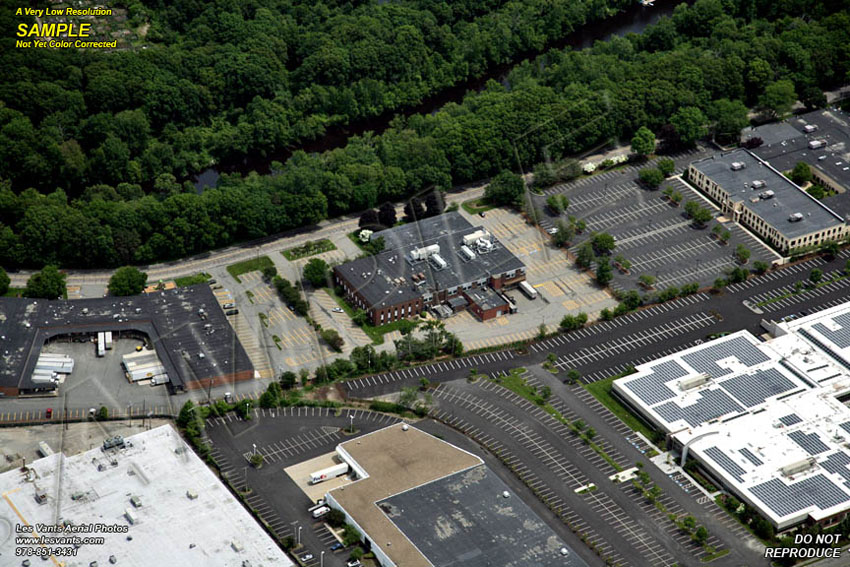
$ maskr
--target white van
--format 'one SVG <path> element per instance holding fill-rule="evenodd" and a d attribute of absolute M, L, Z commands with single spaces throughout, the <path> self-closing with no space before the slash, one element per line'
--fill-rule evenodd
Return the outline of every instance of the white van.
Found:
<path fill-rule="evenodd" d="M 313 510 L 312 515 L 314 519 L 318 519 L 326 514 L 331 510 L 328 506 L 323 506 Z"/>

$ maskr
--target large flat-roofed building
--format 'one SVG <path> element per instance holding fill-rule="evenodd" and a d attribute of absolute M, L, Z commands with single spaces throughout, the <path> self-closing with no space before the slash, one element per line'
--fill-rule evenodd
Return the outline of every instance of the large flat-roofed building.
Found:
<path fill-rule="evenodd" d="M 790 118 L 784 121 L 745 129 L 742 133 L 742 142 L 755 138 L 762 138 L 762 145 L 752 150 L 757 156 L 766 161 L 778 170 L 783 172 L 792 170 L 797 163 L 802 162 L 809 165 L 813 175 L 813 182 L 838 193 L 843 193 L 850 190 L 850 115 L 838 109 L 828 109 L 815 111 Z M 826 199 L 827 203 L 839 199 Z M 841 211 L 849 207 L 838 207 Z"/>
<path fill-rule="evenodd" d="M 688 180 L 719 205 L 724 215 L 745 226 L 782 253 L 797 249 L 817 246 L 827 241 L 840 241 L 848 235 L 848 227 L 841 216 L 804 191 L 769 164 L 747 150 L 741 149 L 719 154 L 691 163 L 688 172 Z"/>
<path fill-rule="evenodd" d="M 557 536 L 523 501 L 476 456 L 407 424 L 397 424 L 338 445 L 337 454 L 348 464 L 359 480 L 330 491 L 326 495 L 327 504 L 345 513 L 347 522 L 356 527 L 382 567 L 428 567 L 448 565 L 518 567 L 586 567 L 586 563 Z"/>
<path fill-rule="evenodd" d="M 111 332 L 116 339 L 122 336 L 144 338 L 153 346 L 169 380 L 169 387 L 174 391 L 206 388 L 255 378 L 253 364 L 238 339 L 209 286 L 204 284 L 137 296 L 68 300 L 52 300 L 0 297 L 0 394 L 8 396 L 56 392 L 57 384 L 33 380 L 34 370 L 44 343 L 58 338 L 91 337 L 101 332 Z"/>
<path fill-rule="evenodd" d="M 489 288 L 497 292 L 517 284 L 526 278 L 525 265 L 491 234 L 482 227 L 475 227 L 457 212 L 450 212 L 413 223 L 403 225 L 372 234 L 372 238 L 383 238 L 385 247 L 383 252 L 334 267 L 334 279 L 351 303 L 367 312 L 374 326 L 416 315 L 429 308 L 448 303 L 454 311 L 472 304 L 477 305 L 476 315 L 485 320 L 508 312 L 508 301 L 497 302 L 483 292 L 478 303 L 469 290 Z"/>
<path fill-rule="evenodd" d="M 291 567 L 293 563 L 229 490 L 168 424 L 121 439 L 112 438 L 102 446 L 73 456 L 57 453 L 27 464 L 26 471 L 16 468 L 0 475 L 0 565 L 108 566 L 140 567 L 200 565 L 218 567 Z M 45 549 L 40 545 L 13 544 L 13 539 L 25 534 L 14 533 L 14 526 L 32 525 L 34 532 L 27 535 L 62 538 L 103 538 L 102 542 L 83 544 L 74 554 L 50 556 L 47 562 L 34 555 L 25 563 L 26 555 L 15 557 L 16 550 Z M 73 551 L 73 543 L 50 543 L 46 548 Z M 71 526 L 61 533 L 50 532 L 50 526 Z"/>
<path fill-rule="evenodd" d="M 850 409 L 842 400 L 850 395 L 850 302 L 794 321 L 774 325 L 774 338 L 764 342 L 744 330 L 639 366 L 636 373 L 614 381 L 614 393 L 646 421 L 667 435 L 673 449 L 680 452 L 682 465 L 688 456 L 696 460 L 705 474 L 757 510 L 780 531 L 803 523 L 833 526 L 850 513 Z"/>

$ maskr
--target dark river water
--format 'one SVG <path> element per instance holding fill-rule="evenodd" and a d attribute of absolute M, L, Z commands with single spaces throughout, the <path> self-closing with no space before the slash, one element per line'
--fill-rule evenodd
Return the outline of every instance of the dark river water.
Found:
<path fill-rule="evenodd" d="M 249 158 L 239 162 L 223 163 L 205 170 L 190 178 L 199 193 L 206 187 L 215 186 L 220 173 L 256 171 L 260 173 L 269 173 L 271 161 L 285 162 L 294 150 L 303 150 L 307 152 L 319 152 L 344 146 L 350 137 L 369 131 L 381 133 L 395 116 L 434 112 L 447 103 L 461 101 L 467 92 L 482 89 L 491 78 L 504 82 L 508 73 L 518 63 L 512 63 L 493 67 L 484 75 L 443 90 L 417 105 L 385 113 L 379 116 L 364 119 L 342 126 L 330 127 L 322 137 L 304 142 L 295 148 L 284 150 L 275 155 L 256 159 Z M 636 0 L 633 6 L 605 20 L 589 23 L 579 30 L 547 46 L 544 50 L 569 47 L 579 49 L 590 47 L 595 41 L 607 39 L 615 35 L 620 36 L 630 33 L 638 33 L 664 15 L 670 15 L 681 0 L 657 0 L 653 6 L 643 6 Z M 542 52 L 531 52 L 518 55 L 514 60 L 518 62 L 538 56 Z M 690 4 L 694 0 L 685 0 Z"/>

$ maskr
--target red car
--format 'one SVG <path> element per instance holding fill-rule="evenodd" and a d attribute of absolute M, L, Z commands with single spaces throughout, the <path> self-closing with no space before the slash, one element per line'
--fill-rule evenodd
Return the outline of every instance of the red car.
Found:
<path fill-rule="evenodd" d="M 47 408 L 45 414 L 46 412 L 46 417 L 47 419 L 51 419 L 52 417 L 52 408 Z"/>

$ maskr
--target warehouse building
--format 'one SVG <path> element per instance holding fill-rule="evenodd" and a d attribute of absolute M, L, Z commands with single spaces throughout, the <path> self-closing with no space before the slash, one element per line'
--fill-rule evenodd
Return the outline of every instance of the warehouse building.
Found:
<path fill-rule="evenodd" d="M 586 567 L 586 563 L 476 456 L 407 424 L 397 424 L 340 444 L 337 449 L 340 458 L 350 466 L 358 480 L 327 492 L 325 499 L 330 506 L 343 512 L 347 522 L 356 527 L 382 567 L 431 567 L 438 565 L 521 567 Z"/>
<path fill-rule="evenodd" d="M 143 339 L 155 349 L 157 362 L 163 367 L 155 372 L 175 392 L 206 388 L 254 378 L 253 365 L 208 285 L 193 286 L 137 296 L 117 298 L 113 297 L 71 300 L 38 300 L 22 298 L 0 298 L 0 395 L 11 396 L 56 393 L 60 381 L 43 379 L 44 357 L 40 357 L 42 347 L 48 342 L 59 340 L 86 340 L 97 337 L 98 354 L 107 348 L 106 337 Z"/>
<path fill-rule="evenodd" d="M 109 566 L 136 567 L 201 565 L 215 567 L 290 567 L 294 564 L 209 467 L 199 458 L 169 424 L 124 438 L 109 438 L 102 445 L 74 456 L 57 453 L 27 464 L 24 470 L 17 467 L 0 475 L 0 565 Z M 32 535 L 59 538 L 90 537 L 103 539 L 102 543 L 81 544 L 73 555 L 30 556 L 15 557 L 16 550 L 26 552 L 27 548 L 73 550 L 73 543 L 52 542 L 49 546 L 12 544 L 11 538 L 26 534 L 12 533 L 13 527 L 25 524 L 34 528 Z M 57 525 L 67 531 L 59 533 L 53 531 Z"/>
<path fill-rule="evenodd" d="M 446 315 L 468 308 L 483 321 L 514 311 L 513 305 L 500 293 L 526 279 L 525 265 L 483 227 L 475 227 L 456 211 L 440 215 L 375 233 L 372 238 L 384 238 L 385 250 L 377 255 L 360 258 L 334 268 L 334 280 L 351 304 L 366 311 L 375 326 L 417 315 L 428 309 L 442 310 Z"/>
<path fill-rule="evenodd" d="M 745 226 L 775 248 L 784 254 L 796 249 L 818 246 L 828 241 L 842 241 L 848 234 L 848 227 L 841 216 L 819 201 L 808 194 L 769 164 L 747 150 L 740 149 L 725 153 L 719 154 L 690 163 L 688 174 L 688 180 L 719 205 L 724 215 Z"/>
<path fill-rule="evenodd" d="M 850 395 L 850 302 L 791 322 L 771 325 L 775 337 L 764 343 L 745 330 L 636 367 L 636 373 L 614 381 L 613 393 L 647 422 L 666 434 L 673 450 L 679 452 L 682 466 L 688 457 L 695 459 L 705 475 L 754 508 L 780 531 L 802 524 L 836 525 L 850 513 L 850 410 L 844 402 Z"/>
<path fill-rule="evenodd" d="M 754 138 L 761 138 L 762 145 L 752 150 L 754 154 L 778 170 L 785 172 L 792 170 L 797 163 L 801 162 L 809 165 L 813 175 L 812 182 L 837 193 L 842 194 L 850 189 L 850 115 L 838 109 L 828 109 L 815 111 L 790 118 L 784 121 L 745 129 L 742 133 L 742 143 Z M 849 200 L 841 196 L 837 196 L 824 200 L 832 208 L 832 203 L 845 202 Z M 848 204 L 835 207 L 840 211 L 849 210 Z"/>

